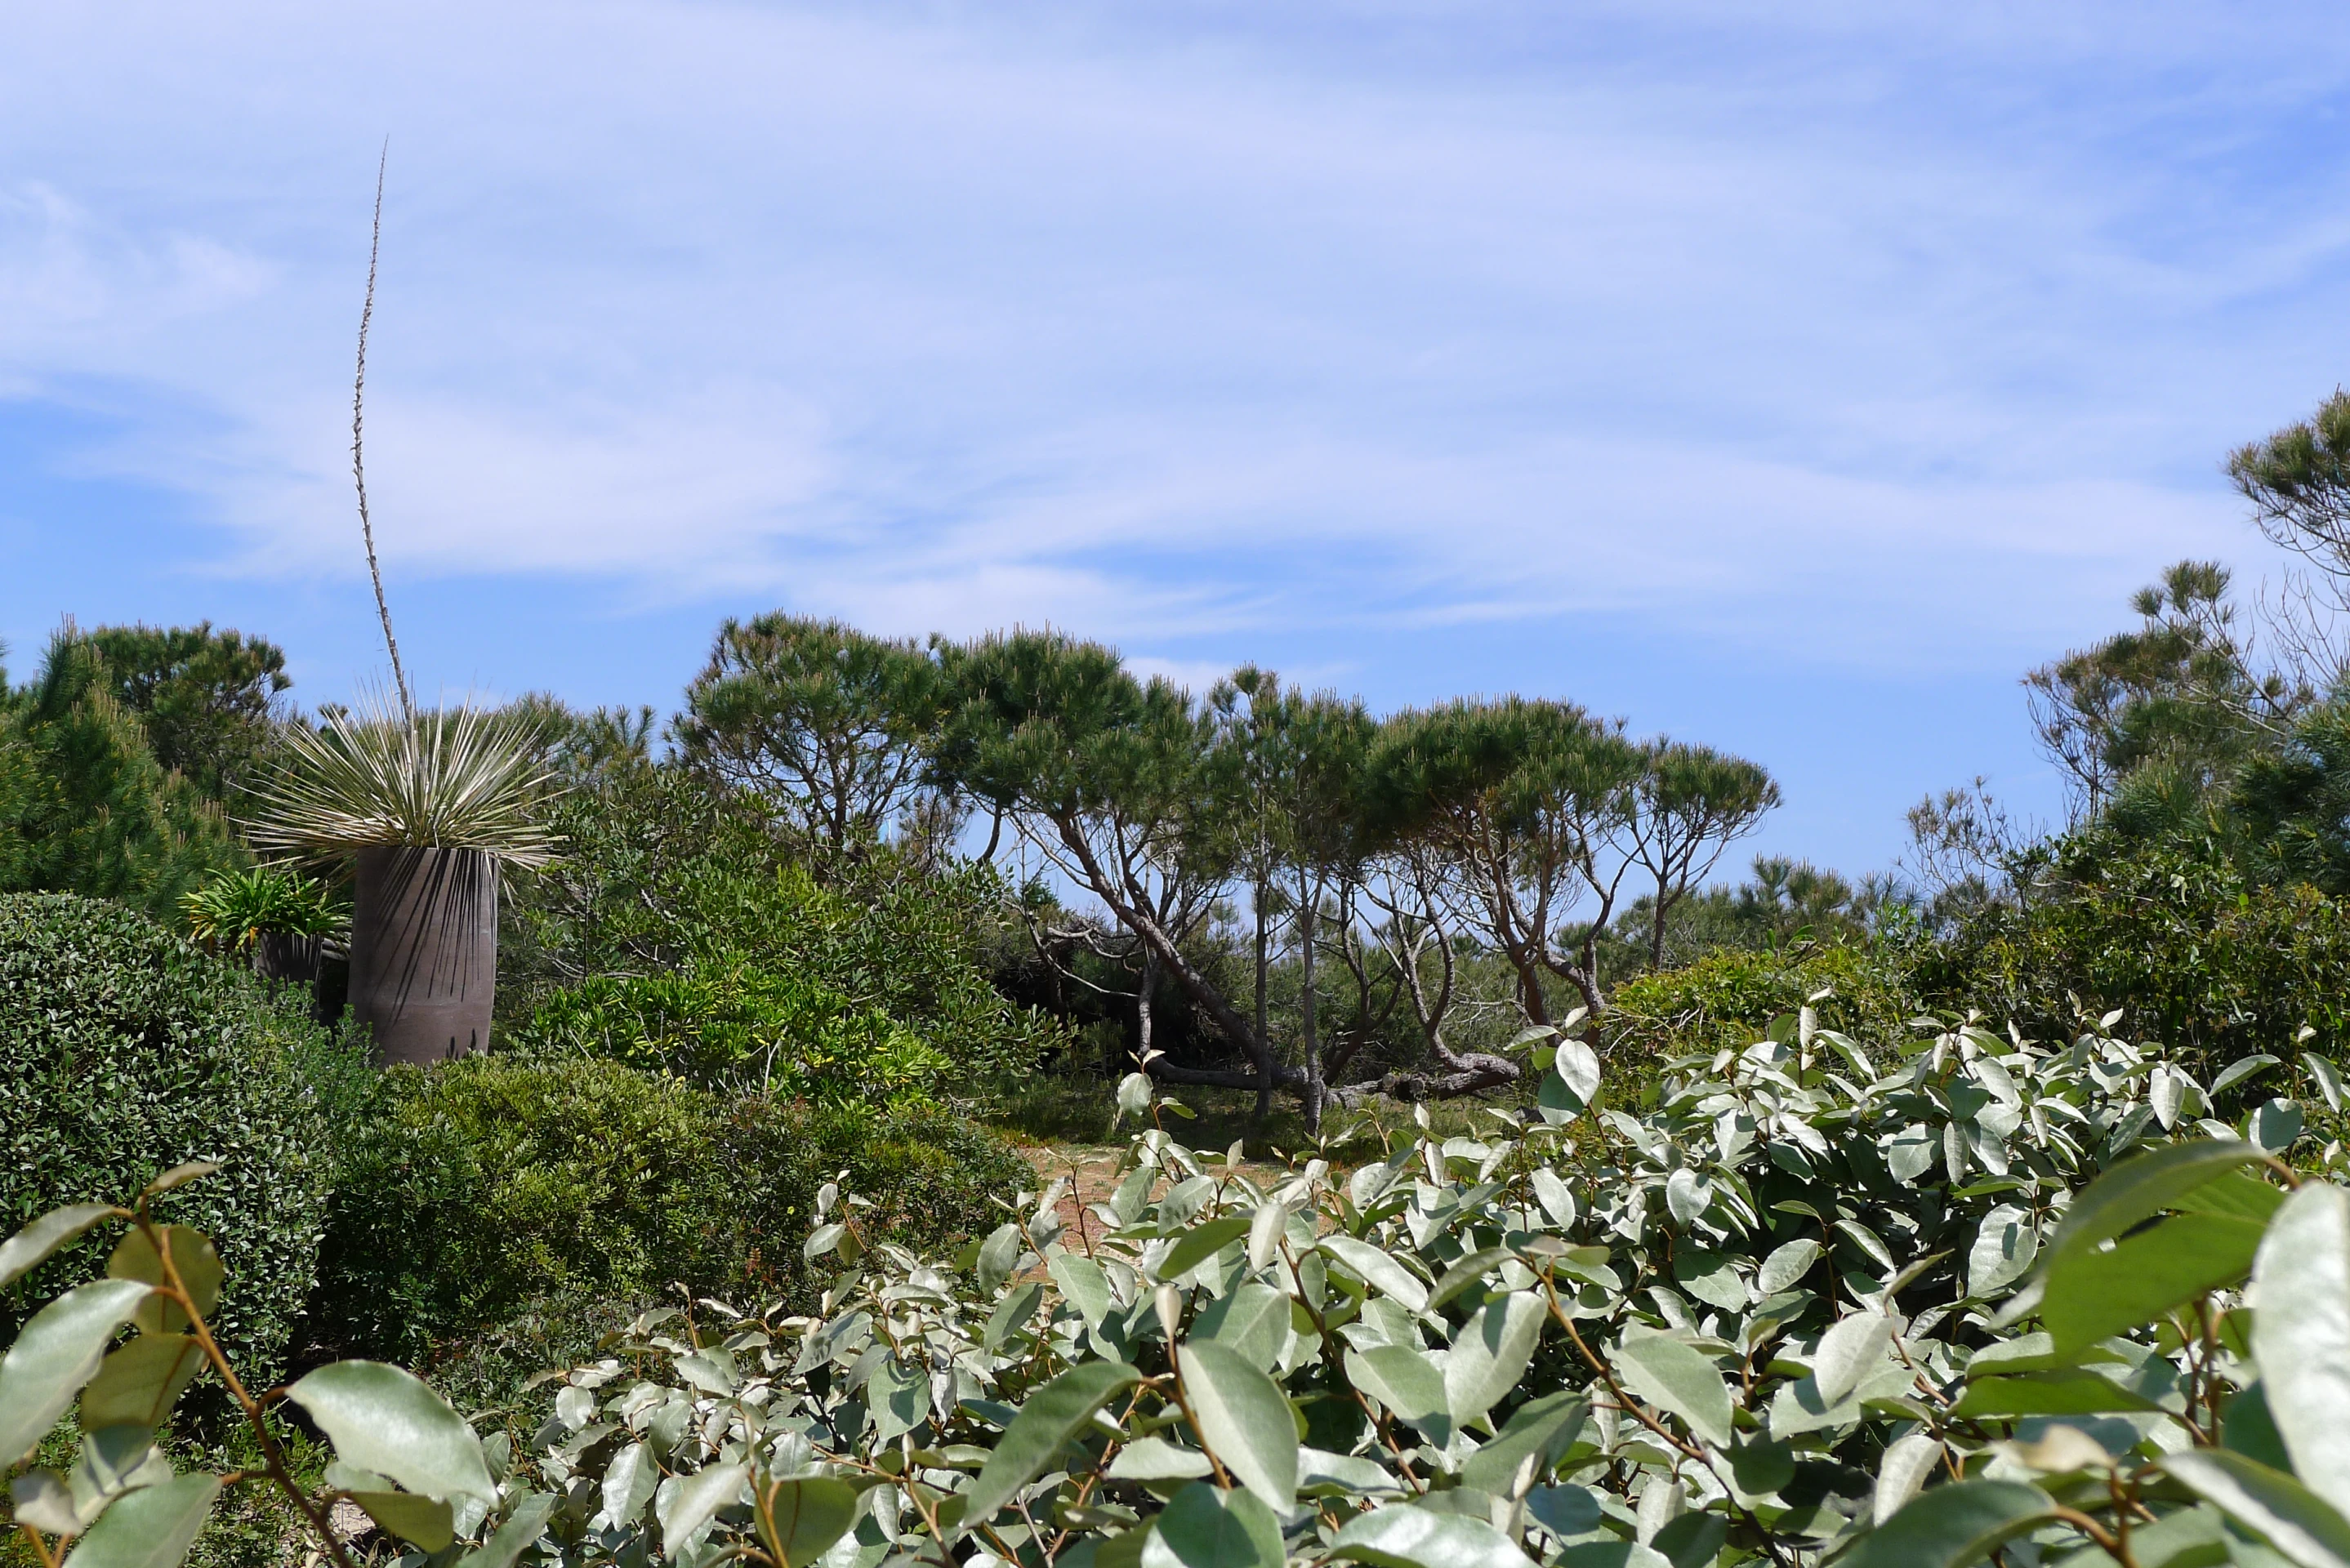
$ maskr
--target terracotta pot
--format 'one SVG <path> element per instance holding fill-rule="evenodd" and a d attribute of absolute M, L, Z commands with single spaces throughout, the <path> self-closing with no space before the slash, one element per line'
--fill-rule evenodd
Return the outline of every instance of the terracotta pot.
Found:
<path fill-rule="evenodd" d="M 495 984 L 497 890 L 496 864 L 479 850 L 375 845 L 359 850 L 356 861 L 348 998 L 356 1021 L 369 1026 L 380 1063 L 431 1064 L 482 1050 L 487 1046 Z"/>

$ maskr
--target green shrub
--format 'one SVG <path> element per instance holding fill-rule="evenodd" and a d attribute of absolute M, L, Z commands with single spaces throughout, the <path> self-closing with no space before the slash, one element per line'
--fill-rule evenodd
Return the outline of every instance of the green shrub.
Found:
<path fill-rule="evenodd" d="M 223 1162 L 216 1177 L 163 1200 L 164 1214 L 213 1234 L 234 1282 L 219 1314 L 228 1347 L 239 1363 L 264 1378 L 282 1361 L 299 1303 L 310 1288 L 333 1170 L 330 1104 L 320 1076 L 341 1069 L 338 1053 L 289 997 L 276 999 L 256 981 L 124 908 L 66 894 L 0 894 L 0 1224 L 12 1228 L 59 1203 L 132 1193 L 161 1170 L 196 1158 Z M 36 1300 L 47 1274 L 31 1282 Z"/>
<path fill-rule="evenodd" d="M 347 1146 L 327 1231 L 316 1317 L 319 1331 L 349 1348 L 380 1355 L 421 1358 L 441 1339 L 494 1324 L 543 1296 L 649 1296 L 669 1277 L 695 1277 L 711 1252 L 716 1215 L 731 1205 L 712 1150 L 713 1119 L 708 1099 L 687 1085 L 603 1061 L 532 1064 L 479 1055 L 431 1069 L 395 1067 L 384 1071 L 370 1109 Z"/>
<path fill-rule="evenodd" d="M 804 972 L 776 973 L 740 961 L 648 976 L 597 976 L 551 995 L 512 1037 L 520 1050 L 536 1054 L 605 1057 L 712 1085 L 839 1103 L 862 1099 L 884 1103 L 928 1098 L 954 1065 L 918 1034 L 896 1023 L 878 1006 L 862 1006 Z"/>
<path fill-rule="evenodd" d="M 563 860 L 515 884 L 515 903 L 503 937 L 500 1021 L 505 1034 L 534 1048 L 579 1050 L 691 1073 L 710 1086 L 802 1092 L 764 1071 L 772 1046 L 817 1061 L 848 1051 L 805 1085 L 810 1093 L 873 1092 L 852 1068 L 869 1057 L 878 1077 L 924 1075 L 917 1056 L 952 1063 L 960 1094 L 1019 1077 L 1068 1041 L 1053 1020 L 1007 1002 L 989 978 L 1002 925 L 1002 885 L 987 866 L 945 868 L 885 846 L 829 866 L 821 881 L 745 800 L 712 795 L 693 774 L 674 767 L 639 763 L 612 770 L 559 802 L 553 824 L 569 846 Z"/>
<path fill-rule="evenodd" d="M 345 1350 L 421 1362 L 468 1357 L 471 1369 L 456 1379 L 488 1393 L 506 1369 L 608 1317 L 682 1284 L 697 1293 L 805 1294 L 799 1243 L 816 1189 L 837 1170 L 885 1197 L 882 1231 L 927 1248 L 969 1231 L 990 1213 L 983 1196 L 1029 1177 L 1026 1165 L 993 1137 L 947 1113 L 911 1107 L 888 1111 L 754 1098 L 728 1103 L 683 1081 L 600 1060 L 529 1061 L 479 1055 L 432 1069 L 397 1068 L 384 1072 L 369 1117 L 350 1139 L 329 1221 L 315 1315 L 318 1330 Z"/>
<path fill-rule="evenodd" d="M 2080 1014 L 2122 1010 L 2121 1028 L 2173 1045 L 2201 1071 L 2291 1043 L 2304 1025 L 2316 1032 L 2309 1048 L 2335 1054 L 2350 1035 L 2350 909 L 2309 885 L 2259 883 L 2211 840 L 2190 837 L 2139 846 L 2095 831 L 2058 842 L 2023 906 L 1986 909 L 1920 976 L 1928 1001 L 1948 1005 L 1960 997 L 1997 1017 L 2012 1017 L 2027 1033 L 2054 1037 L 2078 1032 Z"/>
<path fill-rule="evenodd" d="M 1776 1020 L 1792 1017 L 1809 1001 L 1821 1026 L 1864 1037 L 1899 1038 L 1918 1005 L 1908 992 L 1904 967 L 1893 957 L 1842 944 L 1791 952 L 1762 950 L 1722 950 L 1680 968 L 1644 974 L 1622 982 L 1613 992 L 1606 1027 L 1609 1060 L 1627 1064 L 1750 1044 L 1762 1037 Z"/>

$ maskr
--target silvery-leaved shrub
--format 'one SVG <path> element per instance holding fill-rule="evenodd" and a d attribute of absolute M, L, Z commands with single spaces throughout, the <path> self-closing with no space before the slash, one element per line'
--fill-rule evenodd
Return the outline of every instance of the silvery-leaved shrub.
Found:
<path fill-rule="evenodd" d="M 838 1271 L 816 1314 L 744 1313 L 708 1300 L 642 1318 L 591 1364 L 550 1375 L 526 1420 L 486 1445 L 493 1495 L 425 1485 L 345 1451 L 342 1481 L 394 1533 L 409 1533 L 385 1496 L 439 1496 L 456 1543 L 412 1532 L 414 1563 L 711 1565 L 736 1557 L 777 1567 L 1261 1568 L 1357 1562 L 1393 1568 L 1697 1564 L 2350 1563 L 2350 1195 L 2322 1174 L 2339 1166 L 2340 1088 L 2330 1063 L 2254 1059 L 2229 1070 L 2306 1085 L 2227 1127 L 2201 1116 L 2222 1089 L 2099 1031 L 2046 1047 L 1960 1024 L 1875 1048 L 1804 1022 L 1778 1039 L 1679 1065 L 1652 1110 L 1610 1106 L 1591 1050 L 1567 1034 L 1550 1040 L 1537 1114 L 1472 1138 L 1419 1134 L 1347 1172 L 1316 1157 L 1269 1176 L 1145 1130 L 1107 1199 L 1074 1215 L 1059 1185 L 1018 1198 L 1002 1226 L 951 1261 L 868 1243 L 858 1197 L 827 1190 L 806 1250 Z M 1122 1097 L 1147 1113 L 1150 1085 L 1136 1077 Z"/>

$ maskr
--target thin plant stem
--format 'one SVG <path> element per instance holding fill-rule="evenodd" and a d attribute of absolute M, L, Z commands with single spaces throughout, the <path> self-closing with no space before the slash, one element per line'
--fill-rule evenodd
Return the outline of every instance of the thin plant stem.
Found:
<path fill-rule="evenodd" d="M 406 680 L 389 613 L 373 537 L 364 476 L 363 450 L 363 409 L 366 353 L 377 282 L 380 239 L 380 224 L 389 144 L 388 136 L 380 157 L 379 177 L 374 203 L 369 266 L 358 344 L 354 389 L 352 457 L 359 514 L 372 587 L 402 711 L 411 729 L 416 722 L 411 690 Z"/>

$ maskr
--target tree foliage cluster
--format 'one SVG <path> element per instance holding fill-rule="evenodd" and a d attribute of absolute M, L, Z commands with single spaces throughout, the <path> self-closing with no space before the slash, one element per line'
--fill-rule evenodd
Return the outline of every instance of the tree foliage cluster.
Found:
<path fill-rule="evenodd" d="M 210 875 L 246 865 L 250 857 L 230 826 L 227 804 L 255 777 L 273 744 L 277 698 L 289 684 L 281 650 L 265 641 L 206 625 L 183 628 L 107 628 L 85 634 L 68 626 L 53 638 L 37 676 L 26 686 L 12 689 L 0 670 L 0 890 L 53 890 L 113 898 L 168 918 L 180 898 Z"/>

